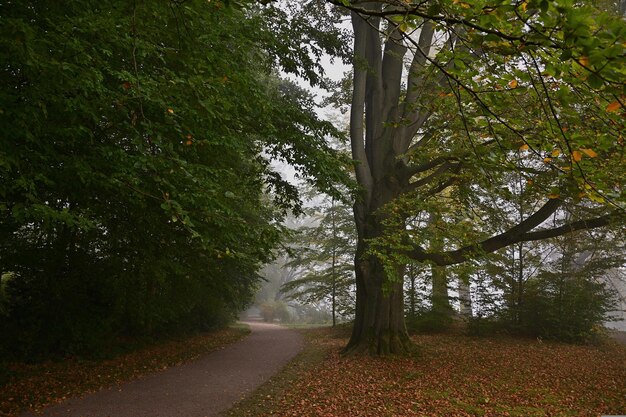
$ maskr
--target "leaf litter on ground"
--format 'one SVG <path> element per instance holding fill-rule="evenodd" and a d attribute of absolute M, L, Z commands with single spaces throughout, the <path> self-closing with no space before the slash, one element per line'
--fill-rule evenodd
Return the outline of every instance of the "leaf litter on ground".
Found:
<path fill-rule="evenodd" d="M 309 340 L 327 351 L 326 358 L 296 377 L 286 391 L 257 399 L 255 410 L 241 415 L 260 416 L 370 416 L 374 417 L 393 416 L 484 416 L 488 417 L 505 416 L 594 416 L 626 413 L 626 347 L 610 340 L 598 345 L 574 345 L 508 337 L 475 337 L 447 334 L 413 336 L 417 348 L 416 353 L 408 357 L 341 356 L 339 352 L 348 340 L 344 338 L 337 338 L 331 329 L 317 329 Z"/>
<path fill-rule="evenodd" d="M 160 342 L 107 360 L 86 360 L 77 358 L 33 364 L 23 363 L 8 363 L 0 364 L 0 371 L 7 376 L 0 383 L 0 417 L 15 417 L 26 409 L 37 412 L 48 406 L 59 403 L 70 398 L 80 396 L 120 383 L 136 379 L 144 375 L 188 362 L 239 340 L 249 333 L 249 328 L 237 326 L 174 340 Z"/>

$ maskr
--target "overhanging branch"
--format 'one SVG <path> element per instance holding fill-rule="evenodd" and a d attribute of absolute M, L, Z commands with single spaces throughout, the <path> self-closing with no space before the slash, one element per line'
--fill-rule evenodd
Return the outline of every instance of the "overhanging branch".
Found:
<path fill-rule="evenodd" d="M 409 257 L 418 261 L 429 261 L 441 266 L 450 265 L 461 263 L 478 256 L 494 252 L 500 249 L 516 243 L 541 240 L 557 237 L 576 231 L 604 227 L 624 218 L 624 213 L 617 211 L 600 217 L 570 222 L 558 227 L 532 231 L 535 226 L 529 227 L 545 216 L 544 220 L 549 216 L 548 212 L 553 208 L 555 203 L 543 205 L 543 207 L 525 221 L 503 233 L 490 238 L 478 243 L 452 251 L 431 253 L 418 246 L 408 253 Z"/>

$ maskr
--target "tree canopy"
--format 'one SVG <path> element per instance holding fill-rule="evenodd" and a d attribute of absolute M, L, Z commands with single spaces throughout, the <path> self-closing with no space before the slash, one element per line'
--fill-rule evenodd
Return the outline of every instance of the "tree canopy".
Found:
<path fill-rule="evenodd" d="M 3 3 L 0 7 L 3 22 L 0 37 L 2 46 L 0 123 L 3 133 L 0 143 L 0 266 L 3 291 L 3 348 L 23 355 L 99 351 L 119 335 L 143 335 L 216 325 L 228 319 L 250 301 L 256 287 L 258 267 L 272 258 L 272 250 L 280 240 L 282 215 L 300 209 L 297 190 L 275 171 L 269 160 L 279 157 L 296 167 L 303 178 L 332 193 L 332 183 L 346 178 L 341 160 L 326 143 L 326 137 L 340 134 L 331 124 L 317 119 L 311 97 L 298 87 L 279 78 L 274 53 L 280 50 L 282 60 L 304 52 L 274 32 L 269 8 L 262 10 L 202 2 L 75 2 L 70 5 L 49 1 Z M 312 58 L 298 67 L 312 73 L 317 61 Z"/>
<path fill-rule="evenodd" d="M 407 339 L 402 314 L 404 265 L 411 260 L 446 265 L 466 262 L 518 242 L 546 239 L 580 230 L 624 223 L 623 110 L 626 29 L 623 19 L 613 10 L 605 11 L 591 3 L 575 4 L 571 1 L 467 2 L 456 1 L 418 1 L 334 2 L 351 11 L 354 34 L 353 84 L 350 133 L 357 180 L 363 189 L 354 210 L 359 238 L 356 263 L 357 281 L 356 325 L 348 348 L 383 353 L 403 351 Z M 533 210 L 505 229 L 495 220 L 510 207 L 510 175 L 521 174 L 524 179 L 524 197 L 537 202 Z M 407 224 L 407 220 L 422 212 L 432 213 L 446 225 L 437 236 L 430 235 L 434 228 Z M 553 226 L 545 222 L 555 218 Z"/>

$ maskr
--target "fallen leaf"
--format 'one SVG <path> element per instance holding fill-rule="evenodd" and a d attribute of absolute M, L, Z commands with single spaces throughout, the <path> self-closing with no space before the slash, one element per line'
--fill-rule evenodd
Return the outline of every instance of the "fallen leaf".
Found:
<path fill-rule="evenodd" d="M 608 105 L 607 104 L 606 111 L 609 112 L 616 112 L 622 107 L 620 102 L 616 100 Z"/>
<path fill-rule="evenodd" d="M 580 151 L 581 151 L 585 154 L 591 158 L 594 158 L 598 156 L 598 154 L 594 151 L 591 149 L 585 148 L 581 148 Z"/>

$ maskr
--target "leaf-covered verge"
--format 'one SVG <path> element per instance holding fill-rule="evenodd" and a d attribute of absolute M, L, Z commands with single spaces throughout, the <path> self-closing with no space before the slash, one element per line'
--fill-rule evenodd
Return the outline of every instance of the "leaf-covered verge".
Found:
<path fill-rule="evenodd" d="M 539 416 L 594 416 L 623 413 L 626 408 L 626 348 L 613 342 L 592 346 L 571 345 L 528 339 L 500 338 L 475 338 L 453 334 L 419 335 L 412 338 L 419 348 L 413 357 L 384 357 L 340 356 L 339 352 L 346 342 L 346 331 L 325 328 L 309 330 L 309 351 L 323 351 L 324 359 L 311 364 L 295 376 L 284 392 L 265 389 L 247 401 L 247 408 L 236 408 L 237 416 Z"/>
<path fill-rule="evenodd" d="M 248 326 L 234 326 L 225 329 L 155 344 L 105 360 L 92 360 L 70 359 L 61 361 L 32 364 L 20 363 L 0 363 L 0 417 L 18 416 L 22 410 L 29 409 L 36 412 L 47 406 L 61 402 L 69 398 L 96 391 L 111 385 L 136 379 L 148 373 L 155 372 L 190 361 L 241 339 L 250 332 Z"/>

